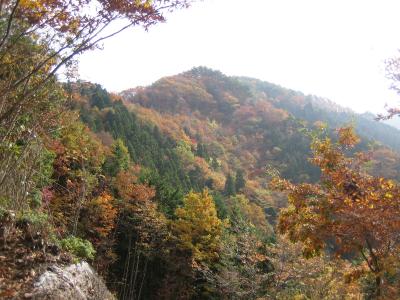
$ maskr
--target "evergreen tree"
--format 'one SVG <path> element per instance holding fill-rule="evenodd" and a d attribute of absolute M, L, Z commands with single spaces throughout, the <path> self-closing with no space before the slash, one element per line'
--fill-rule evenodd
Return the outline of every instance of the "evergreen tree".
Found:
<path fill-rule="evenodd" d="M 226 194 L 224 195 L 231 196 L 236 194 L 235 186 L 235 183 L 233 177 L 232 178 L 231 174 L 228 174 L 225 184 L 224 192 Z"/>
<path fill-rule="evenodd" d="M 220 166 L 220 165 L 217 158 L 215 157 L 211 157 L 211 165 L 214 170 L 218 170 Z"/>
<path fill-rule="evenodd" d="M 107 158 L 103 166 L 104 171 L 111 176 L 116 176 L 120 171 L 127 170 L 130 162 L 129 153 L 128 148 L 126 147 L 121 139 L 117 139 L 112 146 L 112 155 L 108 157 Z"/>
<path fill-rule="evenodd" d="M 208 157 L 204 144 L 200 143 L 198 143 L 197 148 L 196 155 L 203 158 L 207 159 Z"/>
<path fill-rule="evenodd" d="M 245 187 L 246 182 L 244 178 L 244 174 L 243 170 L 239 169 L 238 171 L 237 169 L 236 175 L 235 186 L 236 192 L 238 192 Z"/>

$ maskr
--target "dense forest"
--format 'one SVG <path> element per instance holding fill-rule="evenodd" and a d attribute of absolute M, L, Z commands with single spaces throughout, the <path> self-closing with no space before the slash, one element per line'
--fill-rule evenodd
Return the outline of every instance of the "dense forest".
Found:
<path fill-rule="evenodd" d="M 146 87 L 137 87 L 118 93 L 109 93 L 100 85 L 69 76 L 74 68 L 73 57 L 95 46 L 101 35 L 103 26 L 121 17 L 131 20 L 131 25 L 146 27 L 163 20 L 162 11 L 186 7 L 189 1 L 112 1 L 103 3 L 101 14 L 84 15 L 82 5 L 90 12 L 90 1 L 13 1 L 0 4 L 0 79 L 0 299 L 23 299 L 40 273 L 51 263 L 66 265 L 84 260 L 90 263 L 117 299 L 396 299 L 400 297 L 399 219 L 400 175 L 400 131 L 375 120 L 374 116 L 357 114 L 325 99 L 247 77 L 230 77 L 206 67 L 197 67 L 181 74 L 163 78 Z M 68 76 L 61 80 L 58 70 L 64 65 Z"/>

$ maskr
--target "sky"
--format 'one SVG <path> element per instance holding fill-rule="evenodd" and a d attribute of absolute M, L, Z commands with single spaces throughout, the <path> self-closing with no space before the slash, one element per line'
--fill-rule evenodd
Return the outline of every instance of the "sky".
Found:
<path fill-rule="evenodd" d="M 104 42 L 102 49 L 88 52 L 80 57 L 79 71 L 80 78 L 101 84 L 110 91 L 117 92 L 130 88 L 149 85 L 162 77 L 177 74 L 198 66 L 204 66 L 221 71 L 227 75 L 248 76 L 278 84 L 285 87 L 326 98 L 358 112 L 370 111 L 375 113 L 384 111 L 385 102 L 391 105 L 399 104 L 400 97 L 389 90 L 390 83 L 385 79 L 384 60 L 399 54 L 400 42 L 398 38 L 400 1 L 395 0 L 233 0 L 205 0 L 194 3 L 189 9 L 177 11 L 168 16 L 167 22 L 153 26 L 147 32 L 140 28 L 132 28 Z"/>

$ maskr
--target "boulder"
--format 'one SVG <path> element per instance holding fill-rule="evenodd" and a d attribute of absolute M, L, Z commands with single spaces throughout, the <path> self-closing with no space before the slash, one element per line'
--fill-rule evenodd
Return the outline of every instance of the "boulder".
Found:
<path fill-rule="evenodd" d="M 34 289 L 29 295 L 25 295 L 25 298 L 36 299 L 51 299 L 58 300 L 67 299 L 82 300 L 91 299 L 96 300 L 100 299 L 103 300 L 116 299 L 107 288 L 102 280 L 95 271 L 91 268 L 87 262 L 82 262 L 64 267 L 57 265 L 49 266 L 46 271 L 42 274 L 34 284 Z"/>

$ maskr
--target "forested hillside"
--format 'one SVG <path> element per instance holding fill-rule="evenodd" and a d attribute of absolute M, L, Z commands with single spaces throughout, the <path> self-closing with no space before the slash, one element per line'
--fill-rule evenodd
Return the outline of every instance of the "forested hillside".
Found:
<path fill-rule="evenodd" d="M 254 79 L 240 77 L 239 80 L 250 87 L 254 94 L 261 98 L 265 97 L 274 103 L 275 106 L 286 110 L 296 117 L 312 123 L 316 121 L 324 120 L 331 128 L 335 128 L 341 126 L 346 123 L 351 123 L 356 129 L 359 134 L 364 137 L 390 147 L 398 152 L 400 149 L 400 131 L 386 124 L 377 121 L 375 115 L 366 113 L 362 114 L 357 114 L 346 108 L 342 107 L 327 99 L 312 95 L 305 95 L 301 92 L 292 90 L 273 84 Z"/>
<path fill-rule="evenodd" d="M 99 48 L 104 41 L 129 28 L 138 27 L 146 30 L 152 25 L 162 22 L 175 10 L 189 7 L 191 0 L 116 1 L 12 0 L 0 2 L 0 299 L 8 299 L 67 298 L 69 294 L 91 299 L 102 293 L 106 298 L 129 299 L 381 299 L 400 299 L 400 293 L 400 184 L 400 131 L 374 120 L 369 114 L 358 115 L 327 100 L 250 78 L 227 76 L 220 72 L 203 67 L 160 79 L 150 86 L 133 88 L 119 93 L 110 93 L 98 84 L 80 80 L 76 72 L 77 57 L 83 53 Z M 43 288 L 43 273 L 51 283 L 55 276 L 63 281 L 49 294 Z M 398 61 L 393 60 L 392 79 L 399 82 Z M 393 107 L 383 119 L 399 114 L 399 110 Z M 38 288 L 41 296 L 34 296 Z"/>
<path fill-rule="evenodd" d="M 353 125 L 362 139 L 362 143 L 356 147 L 360 150 L 373 149 L 376 158 L 382 153 L 387 154 L 387 159 L 397 157 L 399 131 L 375 120 L 373 116 L 358 115 L 327 100 L 307 95 L 254 79 L 235 77 L 228 77 L 217 71 L 199 67 L 185 73 L 161 79 L 148 88 L 137 88 L 120 93 L 128 105 L 132 103 L 131 109 L 156 124 L 163 132 L 177 140 L 185 140 L 195 148 L 200 144 L 200 151 L 210 147 L 210 159 L 215 161 L 222 157 L 221 162 L 230 162 L 222 165 L 222 172 L 228 175 L 234 169 L 244 168 L 253 177 L 262 174 L 267 165 L 273 165 L 286 177 L 294 181 L 316 181 L 319 177 L 319 171 L 306 160 L 311 154 L 309 147 L 310 140 L 304 132 L 321 123 L 325 123 L 329 132 L 333 133 L 335 129 L 345 125 Z M 214 152 L 215 147 L 222 148 L 223 157 Z M 397 171 L 392 170 L 391 176 L 396 178 Z M 398 168 L 392 165 L 392 169 Z"/>
<path fill-rule="evenodd" d="M 17 289 L 27 289 L 39 265 L 52 261 L 65 264 L 72 261 L 87 260 L 105 280 L 109 289 L 120 299 L 334 299 L 381 296 L 384 285 L 386 295 L 397 295 L 398 269 L 391 248 L 383 248 L 396 239 L 396 226 L 387 226 L 377 231 L 371 214 L 378 212 L 390 218 L 398 211 L 393 203 L 376 204 L 378 194 L 388 200 L 399 197 L 396 182 L 382 177 L 398 180 L 400 170 L 396 144 L 397 130 L 352 113 L 329 102 L 253 79 L 226 76 L 220 72 L 201 67 L 175 76 L 163 78 L 148 87 L 135 88 L 118 94 L 109 93 L 99 85 L 81 81 L 59 82 L 54 78 L 36 101 L 41 106 L 16 113 L 17 121 L 6 119 L 9 132 L 3 133 L 0 180 L 0 223 L 3 232 L 1 258 L 8 271 L 1 273 L 1 296 L 5 298 L 21 297 Z M 352 227 L 351 206 L 361 201 L 357 226 Z M 360 141 L 349 126 L 353 124 L 360 133 Z M 372 233 L 367 239 L 366 252 L 363 247 L 365 232 Z M 335 204 L 337 200 L 350 205 L 345 207 Z"/>

